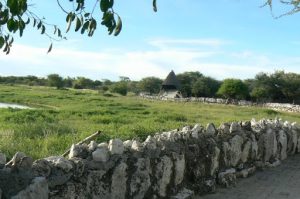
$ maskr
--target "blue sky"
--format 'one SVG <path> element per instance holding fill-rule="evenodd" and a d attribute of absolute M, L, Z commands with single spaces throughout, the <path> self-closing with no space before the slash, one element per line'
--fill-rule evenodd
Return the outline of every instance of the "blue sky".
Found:
<path fill-rule="evenodd" d="M 66 35 L 69 40 L 54 43 L 53 51 L 47 56 L 46 52 L 50 41 L 31 28 L 27 28 L 23 38 L 16 37 L 15 42 L 10 55 L 0 54 L 0 75 L 28 75 L 45 76 L 51 73 L 57 73 L 65 77 L 85 76 L 94 79 L 106 79 L 117 80 L 119 76 L 127 76 L 135 81 L 147 76 L 155 76 L 164 78 L 172 68 L 177 74 L 186 71 L 199 71 L 204 74 L 219 79 L 232 77 L 241 79 L 252 78 L 259 72 L 273 72 L 277 70 L 300 73 L 300 29 L 298 24 L 300 17 L 300 13 L 274 20 L 268 7 L 260 8 L 264 1 L 260 0 L 243 1 L 239 0 L 220 0 L 216 1 L 202 0 L 158 0 L 158 13 L 153 13 L 151 0 L 115 0 L 115 11 L 121 15 L 123 22 L 123 30 L 118 37 L 108 35 L 104 27 L 100 26 L 92 38 L 71 32 Z M 64 13 L 60 10 L 55 1 L 46 1 L 30 0 L 35 5 L 30 9 L 46 17 L 48 22 L 58 24 L 63 30 L 66 26 Z M 289 9 L 276 3 L 274 7 L 274 14 L 279 15 Z M 99 13 L 99 21 L 101 17 Z"/>

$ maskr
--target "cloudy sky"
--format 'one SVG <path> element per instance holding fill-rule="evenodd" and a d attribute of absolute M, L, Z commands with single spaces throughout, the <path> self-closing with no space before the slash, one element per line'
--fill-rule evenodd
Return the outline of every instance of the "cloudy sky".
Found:
<path fill-rule="evenodd" d="M 35 29 L 27 28 L 24 37 L 20 38 L 16 37 L 11 54 L 7 56 L 0 52 L 0 75 L 28 75 L 45 76 L 51 73 L 57 73 L 65 77 L 85 76 L 94 79 L 105 79 L 118 80 L 118 76 L 126 76 L 135 81 L 147 76 L 155 76 L 164 78 L 172 68 L 177 74 L 186 71 L 199 71 L 204 74 L 219 79 L 231 77 L 245 79 L 254 77 L 257 72 L 273 72 L 277 70 L 300 73 L 300 30 L 298 22 L 300 21 L 300 13 L 276 19 L 272 17 L 270 10 L 266 7 L 262 8 L 263 0 L 244 1 L 240 0 L 220 0 L 216 1 L 202 0 L 158 0 L 158 12 L 154 13 L 152 9 L 152 0 L 115 0 L 115 10 L 123 19 L 123 30 L 118 37 L 108 35 L 104 27 L 99 26 L 93 38 L 73 33 L 66 34 L 68 41 L 55 42 L 51 54 L 45 54 L 50 43 L 48 38 L 41 36 Z M 33 5 L 31 9 L 40 15 L 45 17 L 49 23 L 57 24 L 64 30 L 66 25 L 64 14 L 59 8 L 54 0 L 50 1 L 30 0 Z M 275 3 L 273 13 L 279 15 L 286 12 L 288 8 Z M 98 19 L 101 19 L 100 13 Z"/>

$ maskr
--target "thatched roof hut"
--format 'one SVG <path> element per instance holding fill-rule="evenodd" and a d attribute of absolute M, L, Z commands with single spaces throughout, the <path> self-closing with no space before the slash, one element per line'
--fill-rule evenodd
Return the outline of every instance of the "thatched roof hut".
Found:
<path fill-rule="evenodd" d="M 160 94 L 160 96 L 170 98 L 181 98 L 182 96 L 179 90 L 181 86 L 180 87 L 180 83 L 177 78 L 173 70 L 168 74 L 168 76 L 167 77 L 162 84 Z"/>
<path fill-rule="evenodd" d="M 173 70 L 168 74 L 168 76 L 167 77 L 162 84 L 162 89 L 165 90 L 179 90 L 180 88 L 180 83 L 177 78 Z"/>

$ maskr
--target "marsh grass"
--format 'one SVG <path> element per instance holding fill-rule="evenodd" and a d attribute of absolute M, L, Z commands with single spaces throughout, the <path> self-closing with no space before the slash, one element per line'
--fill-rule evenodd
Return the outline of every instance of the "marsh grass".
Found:
<path fill-rule="evenodd" d="M 98 138 L 97 142 L 106 141 L 112 138 L 130 139 L 135 138 L 142 140 L 148 136 L 160 132 L 180 128 L 186 125 L 192 125 L 199 123 L 205 125 L 211 121 L 217 126 L 224 122 L 266 118 L 272 118 L 279 117 L 285 120 L 300 122 L 300 114 L 294 113 L 287 113 L 256 107 L 243 107 L 195 103 L 191 102 L 187 103 L 167 102 L 153 101 L 143 100 L 135 96 L 124 97 L 112 94 L 107 97 L 97 91 L 87 90 L 59 90 L 47 87 L 9 86 L 0 85 L 0 102 L 8 102 L 31 106 L 36 109 L 23 110 L 19 109 L 0 109 L 0 150 L 11 157 L 16 151 L 22 151 L 36 158 L 61 154 L 74 143 L 78 142 L 99 129 L 104 133 Z"/>

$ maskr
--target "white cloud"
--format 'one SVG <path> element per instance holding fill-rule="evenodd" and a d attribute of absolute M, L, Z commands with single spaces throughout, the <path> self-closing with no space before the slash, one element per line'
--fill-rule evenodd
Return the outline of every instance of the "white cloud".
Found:
<path fill-rule="evenodd" d="M 95 52 L 82 51 L 72 45 L 65 47 L 62 46 L 54 48 L 50 54 L 45 54 L 47 49 L 21 45 L 14 45 L 11 54 L 7 56 L 0 54 L 0 75 L 30 75 L 45 76 L 51 73 L 58 73 L 64 76 L 85 76 L 94 79 L 98 79 L 107 78 L 117 80 L 119 76 L 127 76 L 132 79 L 137 80 L 147 76 L 155 76 L 164 78 L 172 68 L 177 73 L 188 71 L 199 71 L 204 74 L 220 79 L 231 77 L 238 78 L 250 78 L 255 76 L 255 74 L 262 71 L 267 72 L 272 72 L 280 66 L 290 66 L 285 68 L 286 71 L 299 72 L 300 57 L 277 57 L 266 55 L 258 54 L 250 50 L 238 51 L 227 50 L 226 46 L 229 42 L 216 39 L 182 40 L 169 39 L 163 40 L 151 40 L 149 44 L 158 48 L 139 51 L 114 50 Z"/>

